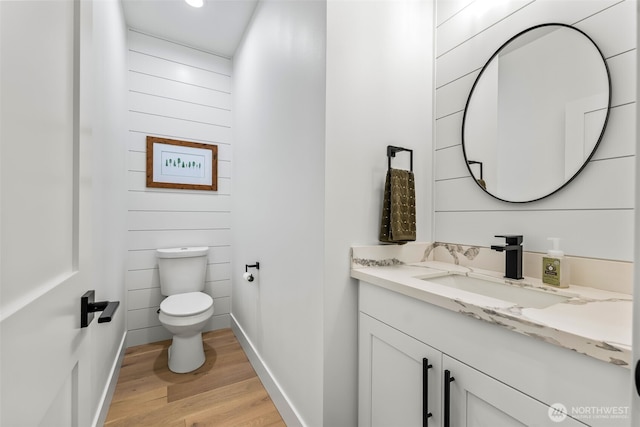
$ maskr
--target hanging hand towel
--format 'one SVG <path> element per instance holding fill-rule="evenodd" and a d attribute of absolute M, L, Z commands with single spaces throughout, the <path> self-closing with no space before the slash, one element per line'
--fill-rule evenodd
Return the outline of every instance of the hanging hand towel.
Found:
<path fill-rule="evenodd" d="M 397 243 L 402 243 L 416 240 L 415 196 L 415 185 L 413 172 L 395 169 L 389 169 L 386 176 L 381 223 L 379 238 L 380 242 Z"/>

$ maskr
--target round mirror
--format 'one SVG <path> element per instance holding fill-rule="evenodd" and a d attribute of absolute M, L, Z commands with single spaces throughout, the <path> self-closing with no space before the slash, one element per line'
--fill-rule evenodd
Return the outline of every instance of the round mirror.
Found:
<path fill-rule="evenodd" d="M 609 73 L 604 57 L 594 42 L 582 31 L 564 24 L 544 24 L 527 29 L 503 44 L 482 69 L 471 90 L 463 116 L 462 147 L 469 171 L 481 188 L 492 196 L 503 201 L 519 203 L 535 201 L 551 195 L 566 185 L 582 170 L 594 153 L 604 133 L 608 118 L 611 98 L 611 87 Z"/>

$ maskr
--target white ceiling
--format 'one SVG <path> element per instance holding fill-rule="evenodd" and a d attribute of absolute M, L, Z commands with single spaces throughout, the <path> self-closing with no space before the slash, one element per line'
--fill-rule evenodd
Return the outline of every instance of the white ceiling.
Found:
<path fill-rule="evenodd" d="M 126 22 L 129 27 L 157 36 L 228 57 L 232 58 L 252 15 L 258 0 L 204 0 L 204 6 L 200 8 L 194 8 L 186 4 L 184 0 L 122 0 Z"/>

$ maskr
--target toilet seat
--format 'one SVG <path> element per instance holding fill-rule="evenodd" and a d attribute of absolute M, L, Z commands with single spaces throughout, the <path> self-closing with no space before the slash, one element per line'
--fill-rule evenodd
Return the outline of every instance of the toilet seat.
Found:
<path fill-rule="evenodd" d="M 169 316 L 181 317 L 194 316 L 202 313 L 210 309 L 213 305 L 213 299 L 209 295 L 202 292 L 188 292 L 190 293 L 178 294 L 169 296 L 161 302 L 160 307 L 161 312 Z"/>

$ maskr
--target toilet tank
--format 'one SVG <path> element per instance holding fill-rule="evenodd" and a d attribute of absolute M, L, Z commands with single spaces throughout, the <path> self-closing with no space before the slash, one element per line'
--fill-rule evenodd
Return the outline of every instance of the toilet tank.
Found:
<path fill-rule="evenodd" d="M 156 253 L 159 269 L 161 293 L 166 296 L 183 293 L 191 292 L 204 291 L 204 286 L 209 247 L 186 247 L 183 248 L 158 249 Z"/>

